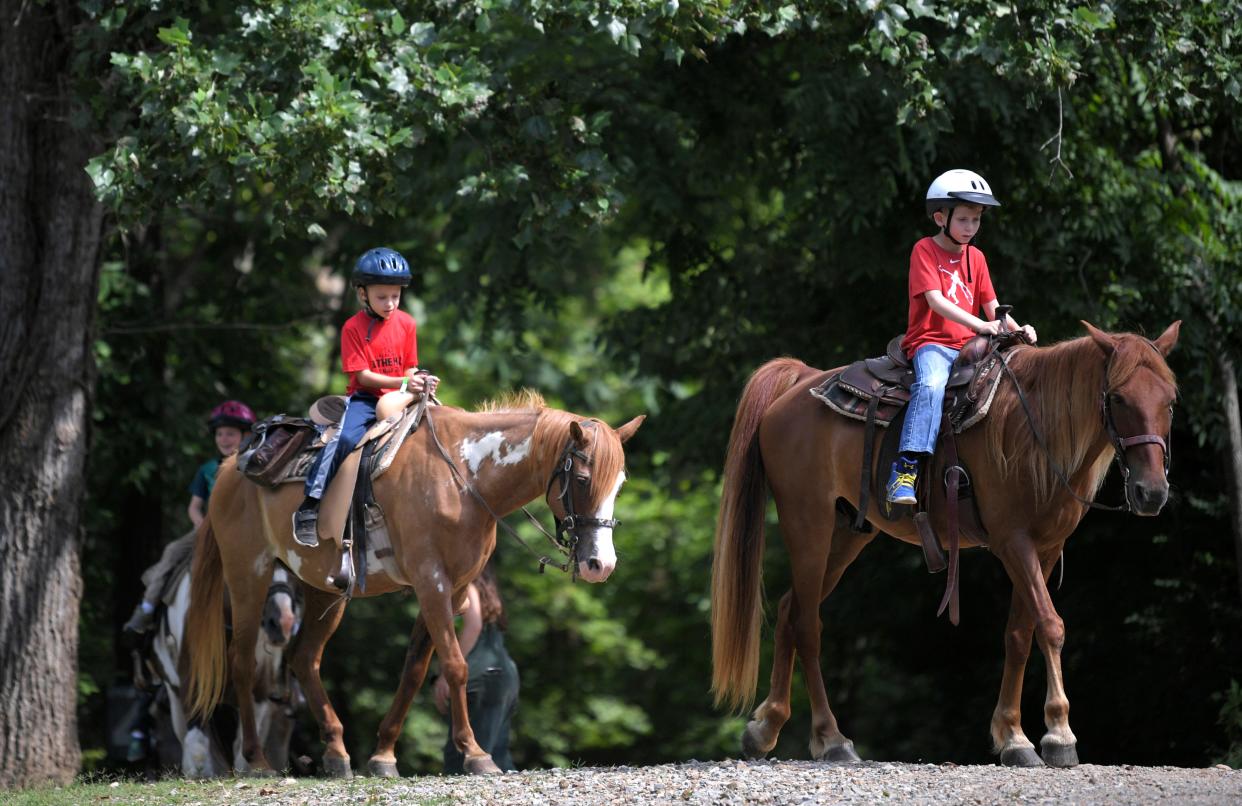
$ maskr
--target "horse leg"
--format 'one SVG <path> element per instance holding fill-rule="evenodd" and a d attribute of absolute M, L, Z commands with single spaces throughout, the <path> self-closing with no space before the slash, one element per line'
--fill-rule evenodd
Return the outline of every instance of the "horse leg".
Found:
<path fill-rule="evenodd" d="M 762 758 L 776 746 L 780 731 L 791 715 L 790 688 L 792 676 L 794 644 L 790 615 L 793 599 L 793 591 L 787 591 L 780 600 L 775 631 L 775 642 L 769 692 L 766 698 L 755 710 L 743 733 L 741 742 L 744 756 L 751 759 Z"/>
<path fill-rule="evenodd" d="M 339 596 L 324 592 L 307 585 L 305 591 L 305 617 L 290 663 L 296 677 L 301 684 L 308 707 L 319 725 L 321 740 L 326 744 L 322 760 L 324 773 L 331 778 L 348 778 L 352 776 L 349 756 L 343 742 L 343 727 L 324 690 L 319 673 L 324 647 L 339 625 L 346 606 L 338 602 Z"/>
<path fill-rule="evenodd" d="M 819 605 L 836 587 L 845 571 L 874 537 L 877 532 L 861 533 L 852 530 L 847 516 L 838 512 L 827 565 L 819 584 L 819 597 L 799 622 L 801 628 L 796 635 L 807 642 L 805 647 L 799 646 L 798 651 L 811 699 L 812 715 L 812 731 L 809 746 L 812 757 L 818 761 L 841 762 L 857 762 L 861 760 L 854 748 L 853 742 L 841 733 L 835 716 L 830 707 L 820 668 L 820 647 L 822 624 L 819 615 Z"/>
<path fill-rule="evenodd" d="M 796 625 L 804 610 L 810 610 L 815 647 L 808 650 L 815 659 L 814 668 L 807 666 L 805 651 L 799 650 L 804 675 L 811 693 L 812 722 L 811 753 L 816 759 L 835 761 L 858 761 L 852 742 L 837 727 L 818 666 L 818 642 L 820 638 L 820 620 L 817 607 L 835 588 L 842 574 L 875 535 L 854 533 L 847 519 L 838 513 L 831 540 L 813 539 L 799 545 L 830 545 L 825 561 L 820 553 L 809 560 L 802 555 L 796 563 L 810 570 L 823 569 L 814 593 L 801 600 L 796 595 L 796 587 L 781 597 L 776 619 L 776 639 L 768 697 L 756 709 L 741 738 L 741 748 L 747 758 L 760 758 L 774 749 L 781 729 L 790 718 L 790 685 L 794 668 L 794 654 L 797 643 Z M 815 603 L 801 610 L 798 603 L 809 599 Z M 807 573 L 804 578 L 815 586 L 815 577 Z M 786 543 L 791 545 L 790 533 L 786 533 Z"/>
<path fill-rule="evenodd" d="M 229 594 L 232 607 L 233 634 L 229 651 L 232 677 L 239 714 L 239 731 L 241 735 L 241 751 L 235 760 L 238 771 L 265 774 L 273 772 L 264 754 L 257 730 L 254 691 L 256 668 L 256 649 L 264 600 L 271 568 L 266 574 L 247 575 L 240 579 L 230 580 Z"/>
<path fill-rule="evenodd" d="M 415 591 L 436 653 L 440 660 L 441 671 L 449 685 L 454 744 L 464 758 L 464 771 L 470 774 L 499 774 L 501 770 L 477 742 L 469 722 L 466 686 L 468 678 L 468 665 L 461 651 L 453 623 L 452 593 L 443 590 L 442 583 L 430 580 L 445 578 L 440 570 L 429 579 L 420 578 L 414 581 Z"/>
<path fill-rule="evenodd" d="M 433 647 L 430 634 L 421 614 L 413 628 L 406 656 L 400 683 L 392 703 L 379 728 L 377 746 L 368 763 L 368 771 L 374 777 L 398 777 L 395 755 L 395 745 L 400 734 L 413 699 L 422 685 L 429 665 Z"/>
<path fill-rule="evenodd" d="M 992 717 L 991 730 L 994 752 L 998 753 L 1002 766 L 1033 767 L 1044 765 L 1030 741 L 1025 735 L 1021 725 L 1021 696 L 1025 671 L 1034 630 L 1034 621 L 1020 593 L 1015 586 L 1012 597 L 1004 644 L 1005 656 L 1001 686 L 997 704 Z"/>
<path fill-rule="evenodd" d="M 1077 766 L 1076 738 L 1070 728 L 1068 719 L 1069 703 L 1064 688 L 1061 666 L 1061 654 L 1065 636 L 1064 623 L 1056 612 L 1045 582 L 1055 564 L 1057 553 L 1041 559 L 1030 539 L 1023 536 L 1000 556 L 1015 586 L 1015 595 L 1021 597 L 1024 608 L 1031 614 L 1035 637 L 1045 658 L 1047 685 L 1044 713 L 1047 731 L 1041 740 L 1041 753 L 1044 763 L 1059 767 Z"/>

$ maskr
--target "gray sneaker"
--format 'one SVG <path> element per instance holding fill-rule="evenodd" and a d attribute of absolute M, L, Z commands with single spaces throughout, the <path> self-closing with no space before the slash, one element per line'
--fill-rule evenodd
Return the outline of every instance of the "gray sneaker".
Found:
<path fill-rule="evenodd" d="M 316 547 L 319 543 L 317 529 L 318 513 L 317 509 L 295 510 L 292 521 L 294 541 L 300 545 L 307 547 Z"/>

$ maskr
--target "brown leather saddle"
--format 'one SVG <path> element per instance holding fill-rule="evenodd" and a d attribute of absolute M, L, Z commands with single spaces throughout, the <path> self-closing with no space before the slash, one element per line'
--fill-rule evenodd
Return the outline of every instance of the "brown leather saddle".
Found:
<path fill-rule="evenodd" d="M 955 436 L 981 421 L 987 414 L 1000 382 L 1008 348 L 1025 340 L 1016 332 L 992 337 L 976 336 L 963 347 L 949 372 L 937 453 L 944 463 L 944 491 L 937 489 L 930 472 L 920 473 L 917 511 L 912 506 L 888 504 L 885 494 L 886 471 L 898 454 L 901 427 L 915 380 L 914 367 L 901 348 L 902 335 L 891 339 L 883 356 L 856 361 L 809 391 L 836 413 L 865 423 L 858 509 L 852 528 L 865 532 L 872 528 L 867 519 L 870 494 L 876 494 L 882 516 L 891 521 L 912 517 L 921 542 L 928 569 L 933 573 L 948 569 L 949 575 L 940 613 L 948 606 L 952 623 L 958 624 L 957 573 L 960 532 L 986 545 L 988 535 L 979 516 L 969 473 L 958 456 Z M 945 542 L 950 552 L 948 562 L 931 524 L 928 506 L 932 500 L 945 507 L 949 533 Z M 875 428 L 886 428 L 878 463 L 875 459 Z"/>

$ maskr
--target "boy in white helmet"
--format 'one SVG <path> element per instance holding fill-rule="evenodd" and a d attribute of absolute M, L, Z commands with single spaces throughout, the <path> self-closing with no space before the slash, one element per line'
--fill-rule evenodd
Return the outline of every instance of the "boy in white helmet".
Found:
<path fill-rule="evenodd" d="M 945 386 L 952 365 L 963 345 L 976 334 L 996 334 L 1004 330 L 1021 329 L 1032 344 L 1038 336 L 1031 325 L 1018 326 L 1009 316 L 1004 324 L 994 319 L 998 303 L 984 254 L 972 245 L 985 208 L 1000 206 L 985 179 L 970 170 L 954 169 L 939 175 L 926 193 L 926 209 L 940 231 L 915 243 L 910 259 L 908 327 L 901 346 L 914 364 L 916 377 L 900 441 L 900 457 L 891 467 L 886 499 L 893 504 L 916 504 L 916 483 L 921 461 L 933 454 L 941 420 Z"/>

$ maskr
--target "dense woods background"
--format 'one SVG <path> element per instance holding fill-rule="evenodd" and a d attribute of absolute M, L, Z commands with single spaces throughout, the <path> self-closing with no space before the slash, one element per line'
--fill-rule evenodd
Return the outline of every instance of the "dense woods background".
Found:
<path fill-rule="evenodd" d="M 1242 11 L 1231 4 L 1145 0 L 1124 3 L 829 0 L 813 3 L 574 0 L 372 3 L 344 0 L 241 4 L 205 0 L 134 3 L 0 1 L 0 220 L 0 371 L 8 391 L 0 406 L 0 785 L 60 780 L 104 765 L 105 692 L 128 668 L 118 628 L 140 595 L 139 573 L 185 528 L 189 478 L 213 449 L 203 421 L 219 399 L 240 397 L 260 413 L 297 412 L 322 393 L 341 390 L 336 329 L 355 308 L 344 278 L 359 253 L 381 243 L 404 251 L 417 276 L 404 304 L 419 319 L 422 362 L 442 377 L 445 401 L 466 406 L 513 387 L 537 387 L 553 404 L 618 423 L 642 411 L 651 417 L 628 448 L 631 478 L 619 502 L 618 571 L 599 589 L 537 572 L 528 555 L 502 536 L 498 555 L 510 618 L 509 647 L 523 675 L 513 752 L 519 765 L 642 763 L 736 755 L 742 719 L 710 707 L 707 588 L 719 469 L 737 395 L 748 373 L 769 357 L 789 353 L 824 368 L 877 352 L 903 325 L 908 249 L 928 229 L 920 201 L 932 176 L 963 166 L 986 175 L 1005 206 L 987 216 L 981 237 L 1000 295 L 1049 342 L 1081 334 L 1080 321 L 1156 335 L 1174 318 L 1186 320 L 1172 364 L 1183 386 L 1173 434 L 1172 500 L 1157 519 L 1089 514 L 1067 549 L 1064 586 L 1053 595 L 1067 626 L 1065 675 L 1083 762 L 1199 765 L 1242 761 L 1242 599 L 1237 382 L 1242 225 L 1239 142 Z M 917 552 L 891 542 L 873 543 L 825 606 L 825 672 L 843 728 L 867 759 L 987 762 L 987 725 L 999 681 L 1008 581 L 984 551 L 966 557 L 961 628 L 933 618 L 942 578 L 926 575 Z M 417 602 L 392 597 L 354 603 L 329 651 L 325 676 L 355 758 L 365 757 L 396 681 Z M 437 771 L 444 727 L 421 695 L 399 748 L 404 773 Z M 805 758 L 808 712 L 801 692 L 776 754 Z M 1027 732 L 1040 735 L 1043 663 L 1033 659 L 1025 693 Z M 764 574 L 773 596 L 785 589 L 787 562 L 774 533 Z"/>

